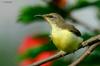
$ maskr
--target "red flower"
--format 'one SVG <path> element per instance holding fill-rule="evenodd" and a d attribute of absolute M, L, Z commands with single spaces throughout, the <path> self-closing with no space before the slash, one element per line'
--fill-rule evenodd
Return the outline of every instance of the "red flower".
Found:
<path fill-rule="evenodd" d="M 38 47 L 44 44 L 47 44 L 49 40 L 49 38 L 47 37 L 36 37 L 38 38 L 29 36 L 27 37 L 23 40 L 21 45 L 20 46 L 18 50 L 18 54 L 20 55 L 24 55 L 22 54 L 29 52 L 26 50 L 33 48 Z M 34 62 L 36 62 L 49 57 L 53 55 L 54 53 L 54 51 L 44 51 L 42 52 L 34 58 L 29 57 L 28 59 L 28 57 L 24 59 L 23 58 L 19 65 L 20 66 L 27 66 L 33 63 Z M 51 66 L 52 62 L 47 62 L 49 63 L 42 64 L 41 66 Z M 34 49 L 33 50 L 34 52 Z"/>
<path fill-rule="evenodd" d="M 39 60 L 45 59 L 53 55 L 55 53 L 52 51 L 47 51 L 43 52 L 36 57 L 37 58 L 31 59 L 27 59 L 21 62 L 20 65 L 21 66 L 27 66 L 33 63 L 34 62 L 41 61 Z M 47 62 L 47 63 L 40 65 L 43 66 L 51 66 L 52 62 L 51 60 L 51 62 Z"/>
<path fill-rule="evenodd" d="M 18 53 L 21 54 L 25 52 L 27 52 L 25 51 L 31 48 L 34 48 L 42 44 L 44 44 L 48 43 L 48 38 L 44 37 L 45 38 L 33 38 L 30 36 L 27 37 L 23 40 L 21 45 L 20 46 L 18 50 Z"/>
<path fill-rule="evenodd" d="M 36 57 L 36 61 L 41 61 L 39 60 L 45 59 L 53 55 L 55 53 L 52 51 L 47 51 L 43 52 Z M 40 65 L 43 66 L 51 66 L 52 62 L 47 62 L 47 63 Z"/>

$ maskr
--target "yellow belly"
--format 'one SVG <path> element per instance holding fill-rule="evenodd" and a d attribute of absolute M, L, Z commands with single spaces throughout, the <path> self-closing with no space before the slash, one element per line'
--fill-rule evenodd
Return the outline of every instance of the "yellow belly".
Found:
<path fill-rule="evenodd" d="M 59 50 L 61 50 L 67 52 L 72 52 L 76 50 L 76 48 L 77 50 L 80 44 L 83 40 L 83 39 L 75 35 L 71 32 L 67 30 L 63 30 L 55 31 L 56 30 L 52 31 L 51 37 L 53 41 L 53 42 Z"/>

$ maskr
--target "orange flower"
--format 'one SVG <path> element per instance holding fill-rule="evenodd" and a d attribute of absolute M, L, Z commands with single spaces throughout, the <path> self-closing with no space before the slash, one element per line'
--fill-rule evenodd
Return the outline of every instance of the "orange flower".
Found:
<path fill-rule="evenodd" d="M 67 0 L 53 0 L 54 4 L 58 6 L 60 8 L 64 8 L 66 6 L 67 2 Z"/>

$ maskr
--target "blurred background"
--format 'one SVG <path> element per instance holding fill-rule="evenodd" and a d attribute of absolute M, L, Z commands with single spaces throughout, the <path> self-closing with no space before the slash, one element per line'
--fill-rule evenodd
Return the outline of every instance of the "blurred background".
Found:
<path fill-rule="evenodd" d="M 50 28 L 49 26 L 43 19 L 34 17 L 34 15 L 41 14 L 45 14 L 53 12 L 59 13 L 66 21 L 67 22 L 72 23 L 76 28 L 80 30 L 84 39 L 85 40 L 91 37 L 100 33 L 100 0 L 0 0 L 0 66 L 26 66 L 32 63 L 33 62 L 46 58 L 56 53 L 58 51 L 50 40 L 48 36 L 49 36 Z M 80 64 L 79 66 L 100 66 L 99 59 L 100 59 L 100 55 L 99 50 L 100 52 L 100 47 L 96 47 L 98 48 L 87 58 L 81 63 Z M 71 57 L 75 58 L 74 59 L 70 58 L 70 56 L 67 57 L 68 60 L 64 59 L 64 58 L 59 60 L 50 62 L 41 66 L 59 66 L 59 64 L 63 64 L 63 66 L 65 66 L 74 60 L 77 59 L 82 52 L 81 53 L 79 52 L 85 50 L 83 49 L 73 55 L 72 53 Z"/>

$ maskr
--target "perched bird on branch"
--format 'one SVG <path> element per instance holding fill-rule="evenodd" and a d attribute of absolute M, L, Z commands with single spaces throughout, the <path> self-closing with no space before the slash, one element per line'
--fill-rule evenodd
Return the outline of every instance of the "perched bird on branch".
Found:
<path fill-rule="evenodd" d="M 39 15 L 37 16 L 41 16 L 48 22 L 52 29 L 51 30 L 51 38 L 56 47 L 61 51 L 67 52 L 70 53 L 78 49 L 80 45 L 80 43 L 84 40 L 80 37 L 81 35 L 81 34 L 79 30 L 77 29 L 72 25 L 64 22 L 64 20 L 59 14 L 55 13 L 51 13 L 49 14 Z"/>

